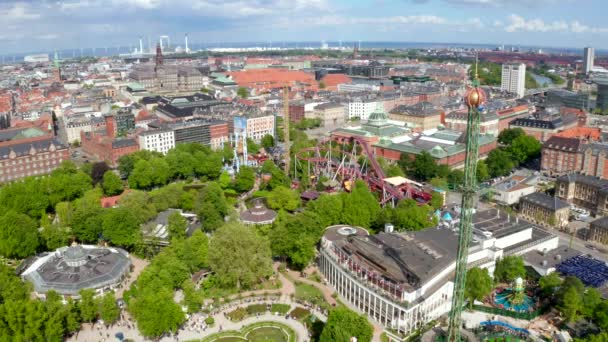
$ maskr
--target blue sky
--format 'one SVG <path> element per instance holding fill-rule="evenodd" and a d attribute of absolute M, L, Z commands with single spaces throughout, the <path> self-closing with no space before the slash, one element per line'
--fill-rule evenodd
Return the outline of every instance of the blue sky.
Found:
<path fill-rule="evenodd" d="M 170 35 L 173 41 L 182 42 L 184 33 L 189 33 L 190 40 L 197 43 L 263 41 L 303 41 L 340 40 L 428 42 L 447 42 L 565 47 L 593 46 L 608 49 L 608 20 L 604 19 L 608 11 L 608 1 L 602 0 L 275 0 L 0 0 L 0 22 L 4 24 L 0 36 L 3 53 L 72 48 L 137 45 L 138 37 Z"/>

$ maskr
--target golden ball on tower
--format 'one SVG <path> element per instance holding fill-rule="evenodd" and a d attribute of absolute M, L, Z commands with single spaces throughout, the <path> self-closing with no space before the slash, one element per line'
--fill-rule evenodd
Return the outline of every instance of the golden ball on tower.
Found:
<path fill-rule="evenodd" d="M 485 100 L 485 96 L 484 91 L 478 88 L 471 88 L 467 93 L 465 97 L 465 101 L 468 106 L 474 107 L 478 107 L 483 104 Z"/>

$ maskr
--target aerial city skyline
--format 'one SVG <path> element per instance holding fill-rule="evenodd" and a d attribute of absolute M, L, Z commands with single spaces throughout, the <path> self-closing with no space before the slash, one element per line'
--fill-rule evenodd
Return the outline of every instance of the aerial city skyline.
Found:
<path fill-rule="evenodd" d="M 589 11 L 590 8 L 600 8 L 607 6 L 599 0 L 567 1 L 543 0 L 529 4 L 523 1 L 479 0 L 410 0 L 342 1 L 310 0 L 287 1 L 273 0 L 238 1 L 166 0 L 77 0 L 55 1 L 8 1 L 0 3 L 0 19 L 7 24 L 0 38 L 4 47 L 3 54 L 54 50 L 130 46 L 140 37 L 167 35 L 177 40 L 188 32 L 193 44 L 249 42 L 348 41 L 413 42 L 478 44 L 580 48 L 593 43 L 599 49 L 608 48 L 608 27 L 601 17 L 602 11 Z"/>
<path fill-rule="evenodd" d="M 5 0 L 0 2 L 0 203 L 0 341 L 157 342 L 608 342 L 608 28 L 605 3 L 597 0 Z"/>

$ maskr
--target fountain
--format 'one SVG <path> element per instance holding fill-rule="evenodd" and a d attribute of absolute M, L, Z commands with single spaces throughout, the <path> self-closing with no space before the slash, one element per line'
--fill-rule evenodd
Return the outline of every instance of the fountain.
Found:
<path fill-rule="evenodd" d="M 524 283 L 522 278 L 517 278 L 511 288 L 508 288 L 501 291 L 497 291 L 495 298 L 495 304 L 501 308 L 518 312 L 528 312 L 533 310 L 535 302 L 532 298 L 525 293 Z"/>

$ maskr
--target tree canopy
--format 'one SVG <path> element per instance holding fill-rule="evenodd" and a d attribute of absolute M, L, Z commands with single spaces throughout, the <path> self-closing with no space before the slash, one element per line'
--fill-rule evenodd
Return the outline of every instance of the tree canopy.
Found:
<path fill-rule="evenodd" d="M 252 230 L 238 223 L 229 223 L 218 229 L 213 235 L 209 243 L 209 264 L 211 268 L 215 273 L 219 284 L 224 287 L 235 287 L 239 289 L 248 288 L 268 277 L 272 274 L 271 257 L 271 253 L 269 244 L 267 240 L 259 236 Z"/>
<path fill-rule="evenodd" d="M 344 307 L 340 307 L 333 310 L 329 313 L 327 322 L 322 331 L 319 341 L 322 342 L 350 342 L 352 337 L 356 337 L 359 342 L 371 342 L 373 335 L 373 327 L 368 321 L 366 317 L 358 314 Z"/>
<path fill-rule="evenodd" d="M 469 304 L 471 308 L 475 300 L 481 301 L 491 293 L 493 288 L 493 280 L 489 274 L 487 269 L 482 269 L 475 267 L 468 270 L 467 272 L 465 290 L 465 298 L 469 300 Z"/>
<path fill-rule="evenodd" d="M 11 209 L 0 217 L 0 254 L 9 258 L 23 258 L 34 254 L 39 246 L 38 226 L 36 222 L 26 215 L 17 213 Z"/>
<path fill-rule="evenodd" d="M 494 273 L 495 278 L 499 281 L 508 282 L 512 282 L 516 279 L 520 277 L 525 279 L 526 273 L 525 266 L 522 257 L 518 256 L 505 256 L 504 258 L 498 259 L 496 263 L 496 267 Z"/>
<path fill-rule="evenodd" d="M 123 191 L 123 187 L 122 180 L 112 171 L 106 171 L 104 175 L 103 174 L 102 186 L 105 194 L 109 196 L 114 196 L 119 194 Z"/>

